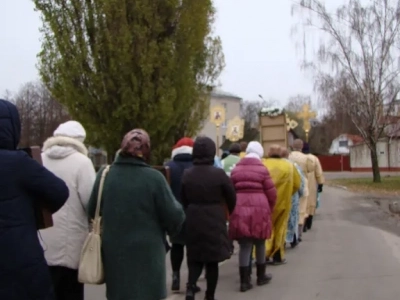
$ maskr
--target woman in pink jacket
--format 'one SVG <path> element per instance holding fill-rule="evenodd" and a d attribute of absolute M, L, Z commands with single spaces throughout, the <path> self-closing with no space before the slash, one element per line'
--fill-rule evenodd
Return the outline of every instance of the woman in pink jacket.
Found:
<path fill-rule="evenodd" d="M 262 163 L 261 159 L 265 153 L 260 143 L 256 142 L 250 142 L 247 148 L 245 157 L 236 165 L 231 174 L 231 178 L 234 184 L 237 195 L 237 204 L 230 218 L 229 229 L 230 238 L 238 241 L 240 246 L 239 255 L 240 277 L 240 290 L 244 292 L 252 288 L 250 276 L 251 271 L 250 262 L 251 253 L 254 245 L 256 249 L 257 277 L 257 285 L 266 285 L 272 278 L 271 274 L 266 274 L 265 247 L 265 240 L 270 238 L 272 230 L 271 214 L 275 204 L 277 195 L 276 190 L 268 171 Z"/>

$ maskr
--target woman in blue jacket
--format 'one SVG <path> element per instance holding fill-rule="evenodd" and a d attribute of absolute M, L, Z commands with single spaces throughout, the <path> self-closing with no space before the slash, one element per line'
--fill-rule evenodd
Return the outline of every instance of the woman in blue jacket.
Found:
<path fill-rule="evenodd" d="M 191 138 L 185 137 L 179 140 L 174 146 L 172 151 L 171 160 L 166 165 L 170 168 L 171 184 L 171 189 L 176 199 L 180 202 L 181 186 L 182 177 L 185 170 L 193 166 L 192 154 L 194 142 Z M 180 271 L 184 256 L 184 249 L 186 242 L 185 226 L 183 226 L 181 232 L 176 236 L 169 237 L 172 244 L 170 256 L 173 273 L 172 284 L 171 290 L 177 293 L 180 289 Z M 201 290 L 197 287 L 196 292 Z"/>
<path fill-rule="evenodd" d="M 63 206 L 69 195 L 68 189 L 64 182 L 31 158 L 23 151 L 17 149 L 20 137 L 21 125 L 17 108 L 10 102 L 0 99 L 0 299 L 9 300 L 55 300 L 54 295 L 51 276 L 44 255 L 44 251 L 39 242 L 34 208 L 39 202 L 53 213 Z"/>

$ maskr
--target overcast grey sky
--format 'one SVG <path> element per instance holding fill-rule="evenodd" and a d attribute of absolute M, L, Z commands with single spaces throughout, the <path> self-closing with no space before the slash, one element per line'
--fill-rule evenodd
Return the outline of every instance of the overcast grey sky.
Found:
<path fill-rule="evenodd" d="M 222 38 L 226 62 L 226 67 L 220 79 L 222 89 L 249 100 L 257 99 L 260 93 L 265 99 L 272 98 L 282 101 L 286 101 L 288 97 L 301 93 L 312 94 L 312 82 L 310 76 L 301 71 L 299 65 L 301 52 L 296 49 L 294 40 L 290 33 L 294 22 L 291 13 L 292 0 L 269 1 L 265 0 L 214 0 L 217 11 L 216 32 Z M 38 13 L 34 12 L 34 7 L 31 0 L 0 0 L 0 38 L 1 42 L 0 51 L 0 96 L 7 89 L 13 91 L 17 90 L 23 83 L 38 79 L 38 74 L 35 66 L 37 61 L 36 55 L 40 50 L 40 36 L 39 28 L 41 24 Z"/>

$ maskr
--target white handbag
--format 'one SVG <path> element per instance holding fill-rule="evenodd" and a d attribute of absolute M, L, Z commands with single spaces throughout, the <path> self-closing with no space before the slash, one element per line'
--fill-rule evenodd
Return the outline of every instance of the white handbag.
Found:
<path fill-rule="evenodd" d="M 110 166 L 107 166 L 103 171 L 100 180 L 96 207 L 94 220 L 92 220 L 92 229 L 89 233 L 84 243 L 81 253 L 78 274 L 78 281 L 85 284 L 104 284 L 104 272 L 101 251 L 101 243 L 102 245 L 101 236 L 101 222 L 100 211 L 101 201 L 105 178 L 109 170 Z"/>

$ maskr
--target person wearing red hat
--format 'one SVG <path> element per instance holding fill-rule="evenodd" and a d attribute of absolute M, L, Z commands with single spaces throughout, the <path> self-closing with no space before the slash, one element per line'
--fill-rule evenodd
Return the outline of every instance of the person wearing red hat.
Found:
<path fill-rule="evenodd" d="M 170 168 L 171 188 L 176 199 L 180 201 L 181 182 L 184 171 L 193 166 L 192 159 L 192 154 L 194 142 L 192 138 L 184 137 L 179 140 L 173 147 L 171 159 L 166 165 Z M 186 241 L 185 228 L 184 224 L 180 233 L 176 236 L 170 237 L 172 245 L 170 256 L 173 273 L 172 284 L 171 290 L 177 293 L 180 289 L 180 271 L 184 256 L 184 249 Z M 200 287 L 196 287 L 196 292 L 200 291 Z"/>

